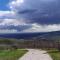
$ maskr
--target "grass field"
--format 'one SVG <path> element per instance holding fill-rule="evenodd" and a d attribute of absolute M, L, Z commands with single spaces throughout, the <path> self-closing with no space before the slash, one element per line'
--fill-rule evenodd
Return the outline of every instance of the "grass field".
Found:
<path fill-rule="evenodd" d="M 28 50 L 22 50 L 18 49 L 16 50 L 8 51 L 6 50 L 0 51 L 0 60 L 19 60 L 17 59 L 24 55 L 27 51 Z"/>
<path fill-rule="evenodd" d="M 51 56 L 53 60 L 60 60 L 60 51 L 56 49 L 50 49 L 52 50 L 47 50 L 50 55 Z"/>

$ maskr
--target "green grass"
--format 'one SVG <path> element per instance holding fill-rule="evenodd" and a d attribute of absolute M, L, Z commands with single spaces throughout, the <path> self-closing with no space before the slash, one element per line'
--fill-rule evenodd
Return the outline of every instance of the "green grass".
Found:
<path fill-rule="evenodd" d="M 22 50 L 18 49 L 16 50 L 8 51 L 6 50 L 0 51 L 0 60 L 17 60 L 27 52 L 27 50 Z"/>
<path fill-rule="evenodd" d="M 53 60 L 60 60 L 60 51 L 56 49 L 50 49 L 52 50 L 47 50 L 48 52 L 51 56 Z"/>

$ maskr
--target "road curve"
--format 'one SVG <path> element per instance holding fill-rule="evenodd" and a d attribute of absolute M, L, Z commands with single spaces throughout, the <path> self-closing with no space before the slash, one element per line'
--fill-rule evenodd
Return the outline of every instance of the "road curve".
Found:
<path fill-rule="evenodd" d="M 45 51 L 36 49 L 27 49 L 29 50 L 24 56 L 17 60 L 52 60 L 52 59 L 49 54 Z"/>

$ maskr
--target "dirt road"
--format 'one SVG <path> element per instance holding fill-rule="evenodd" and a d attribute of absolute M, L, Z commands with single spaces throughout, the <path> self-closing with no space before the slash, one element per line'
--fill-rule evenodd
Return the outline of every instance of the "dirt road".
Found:
<path fill-rule="evenodd" d="M 20 60 L 52 60 L 52 59 L 48 54 L 47 52 L 46 54 L 46 51 L 34 49 L 27 49 L 29 50 L 24 56 L 19 59 Z"/>

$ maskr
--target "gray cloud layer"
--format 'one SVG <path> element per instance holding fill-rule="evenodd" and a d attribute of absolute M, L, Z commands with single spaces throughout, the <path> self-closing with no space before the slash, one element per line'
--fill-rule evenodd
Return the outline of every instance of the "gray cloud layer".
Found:
<path fill-rule="evenodd" d="M 1 15 L 0 13 L 0 33 L 3 29 L 3 32 L 5 29 L 7 33 L 8 30 L 10 33 L 10 29 L 12 33 L 14 31 L 15 32 L 19 32 L 17 31 L 22 32 L 46 32 L 50 31 L 48 32 L 53 31 L 59 31 L 60 30 L 59 26 L 60 28 L 60 0 L 11 0 L 8 5 L 11 11 L 3 11 L 5 12 L 1 11 L 0 10 Z"/>
<path fill-rule="evenodd" d="M 20 18 L 23 18 L 29 20 L 30 20 L 31 23 L 36 23 L 34 22 L 41 24 L 56 24 L 60 23 L 60 0 L 32 0 L 34 1 L 30 0 L 24 0 L 25 2 L 21 5 L 17 7 L 19 8 L 16 8 L 18 15 L 22 17 Z"/>

